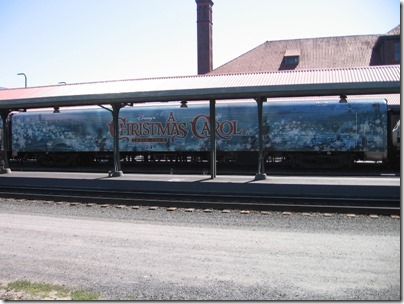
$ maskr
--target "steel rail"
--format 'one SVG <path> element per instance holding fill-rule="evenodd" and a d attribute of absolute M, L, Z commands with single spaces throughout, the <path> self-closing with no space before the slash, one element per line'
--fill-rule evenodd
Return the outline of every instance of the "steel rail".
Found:
<path fill-rule="evenodd" d="M 400 204 L 400 198 L 388 197 L 361 197 L 343 196 L 339 197 L 331 196 L 296 196 L 288 195 L 290 196 L 282 195 L 259 195 L 251 194 L 245 195 L 241 194 L 215 193 L 214 194 L 191 191 L 184 191 L 183 193 L 164 191 L 152 191 L 154 192 L 146 191 L 131 191 L 119 190 L 119 192 L 111 190 L 85 189 L 62 187 L 47 187 L 5 186 L 0 185 L 0 194 L 11 190 L 16 191 L 36 191 L 76 193 L 106 195 L 113 195 L 113 198 L 120 198 L 124 195 L 165 196 L 176 197 L 180 198 L 193 196 L 200 200 L 201 197 L 211 199 L 226 199 L 237 200 L 241 199 L 242 201 L 260 199 L 271 200 L 275 199 L 284 200 L 314 201 L 341 202 L 357 202 L 378 203 L 380 202 L 394 204 Z"/>
<path fill-rule="evenodd" d="M 35 199 L 55 201 L 73 201 L 77 202 L 102 204 L 147 205 L 153 205 L 165 207 L 204 208 L 224 209 L 222 208 L 261 210 L 286 211 L 309 212 L 315 212 L 384 214 L 395 215 L 400 214 L 400 200 L 393 198 L 364 198 L 340 197 L 286 196 L 263 196 L 219 194 L 184 193 L 156 192 L 140 192 L 122 191 L 118 192 L 102 190 L 88 190 L 61 188 L 31 187 L 10 187 L 0 186 L 0 197 L 7 197 L 27 199 Z"/>

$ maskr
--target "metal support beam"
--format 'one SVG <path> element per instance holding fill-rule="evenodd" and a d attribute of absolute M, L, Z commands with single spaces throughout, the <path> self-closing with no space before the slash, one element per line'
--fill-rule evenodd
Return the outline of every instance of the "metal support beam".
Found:
<path fill-rule="evenodd" d="M 113 148 L 114 146 L 114 167 L 113 171 L 108 174 L 112 177 L 124 176 L 123 175 L 123 173 L 121 169 L 120 157 L 119 140 L 119 115 L 120 109 L 124 106 L 121 104 L 112 104 L 112 110 L 113 108 L 112 114 L 113 118 L 114 142 Z"/>
<path fill-rule="evenodd" d="M 215 139 L 216 131 L 216 110 L 215 106 L 216 102 L 213 98 L 210 101 L 210 139 L 211 155 L 210 159 L 211 163 L 210 162 L 211 168 L 211 179 L 217 178 L 216 177 L 217 166 L 216 161 L 216 137 Z"/>
<path fill-rule="evenodd" d="M 123 176 L 123 173 L 121 169 L 120 157 L 119 140 L 119 113 L 121 108 L 125 106 L 125 105 L 120 103 L 118 104 L 111 104 L 112 108 L 113 126 L 113 131 L 114 137 L 113 137 L 114 159 L 114 168 L 113 170 L 109 172 L 109 176 L 112 177 L 116 177 Z"/>
<path fill-rule="evenodd" d="M 102 108 L 107 110 L 111 112 L 113 120 L 113 141 L 114 169 L 109 171 L 108 173 L 109 177 L 117 177 L 122 176 L 124 175 L 121 169 L 120 157 L 119 140 L 119 115 L 120 109 L 126 106 L 128 104 L 124 103 L 119 103 L 115 104 L 111 104 L 112 108 L 112 110 L 101 105 L 98 105 Z"/>
<path fill-rule="evenodd" d="M 7 122 L 8 121 L 8 117 L 11 111 L 9 110 L 2 110 L 0 113 L 2 119 L 3 135 L 1 139 L 2 151 L 1 160 L 0 173 L 3 174 L 7 174 L 11 173 L 11 169 L 9 167 L 8 153 L 7 151 L 9 147 L 9 130 Z"/>
<path fill-rule="evenodd" d="M 267 100 L 265 98 L 260 97 L 256 99 L 258 110 L 258 139 L 259 147 L 258 168 L 258 172 L 255 177 L 255 180 L 263 180 L 267 178 L 267 176 L 265 172 L 265 162 L 263 150 L 263 102 Z"/>

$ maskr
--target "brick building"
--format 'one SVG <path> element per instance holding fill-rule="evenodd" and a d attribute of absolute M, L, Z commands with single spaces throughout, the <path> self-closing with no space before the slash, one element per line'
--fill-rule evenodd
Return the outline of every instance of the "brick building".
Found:
<path fill-rule="evenodd" d="M 268 41 L 230 61 L 214 69 L 207 70 L 206 66 L 212 66 L 212 37 L 208 37 L 207 33 L 212 34 L 212 10 L 213 2 L 209 0 L 196 0 L 198 13 L 197 17 L 198 31 L 198 66 L 205 65 L 197 70 L 199 74 L 229 74 L 284 71 L 293 70 L 339 69 L 343 70 L 355 67 L 360 67 L 384 65 L 396 65 L 401 63 L 401 31 L 399 25 L 387 33 L 383 34 L 330 37 Z M 389 106 L 399 108 L 400 104 L 400 94 L 386 94 L 384 95 L 373 95 L 349 96 L 356 99 L 375 98 L 383 98 L 387 99 Z M 294 98 L 295 99 L 314 99 L 308 97 Z"/>

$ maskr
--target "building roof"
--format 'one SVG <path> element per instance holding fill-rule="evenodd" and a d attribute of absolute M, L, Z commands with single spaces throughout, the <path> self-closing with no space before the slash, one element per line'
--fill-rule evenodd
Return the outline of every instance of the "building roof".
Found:
<path fill-rule="evenodd" d="M 386 34 L 390 36 L 393 35 L 399 35 L 401 34 L 400 25 L 399 25 L 393 29 Z"/>
<path fill-rule="evenodd" d="M 356 36 L 349 36 L 314 38 L 272 41 L 267 41 L 262 44 L 229 62 L 213 70 L 210 74 L 243 73 L 249 73 L 275 71 L 290 69 L 298 70 L 328 68 L 343 68 L 367 66 L 374 65 L 372 55 L 379 38 L 386 35 L 360 35 Z M 295 52 L 299 57 L 299 61 L 297 65 L 292 67 L 285 65 L 283 58 Z M 388 35 L 400 35 L 400 26 L 397 27 L 386 34 Z"/>
<path fill-rule="evenodd" d="M 314 96 L 350 95 L 400 93 L 400 65 L 391 65 L 389 66 L 380 66 L 353 68 L 305 70 L 275 72 L 249 73 L 218 75 L 211 75 L 124 80 L 50 86 L 0 90 L 0 109 L 43 108 L 57 106 L 76 106 L 125 102 L 126 103 L 134 103 L 164 101 L 226 99 L 269 97 Z"/>
<path fill-rule="evenodd" d="M 274 71 L 283 70 L 288 68 L 283 66 L 283 59 L 286 53 L 300 50 L 299 63 L 294 69 L 296 70 L 326 68 L 343 68 L 363 66 L 369 66 L 372 53 L 372 48 L 380 37 L 377 35 L 370 35 L 368 36 L 360 36 L 338 37 L 319 38 L 273 41 L 268 41 L 214 70 L 209 74 L 239 73 L 248 73 Z"/>

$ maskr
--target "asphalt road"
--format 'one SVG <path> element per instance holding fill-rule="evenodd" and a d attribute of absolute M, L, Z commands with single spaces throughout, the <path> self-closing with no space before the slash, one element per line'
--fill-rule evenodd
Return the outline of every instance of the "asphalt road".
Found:
<path fill-rule="evenodd" d="M 32 281 L 66 285 L 72 288 L 81 288 L 100 292 L 102 299 L 147 300 L 365 300 L 400 300 L 400 220 L 384 216 L 374 219 L 364 215 L 349 218 L 343 215 L 301 214 L 282 215 L 276 212 L 267 215 L 256 212 L 245 215 L 235 211 L 228 213 L 178 210 L 170 212 L 164 209 L 150 210 L 146 207 L 135 210 L 82 205 L 72 206 L 67 203 L 51 204 L 46 202 L 0 199 L 0 280 L 5 282 L 24 279 Z"/>

